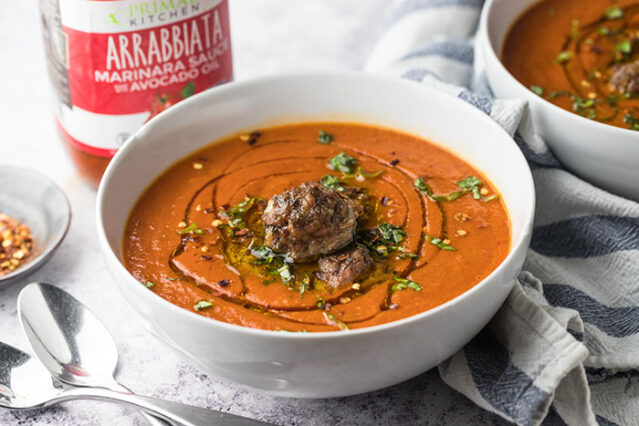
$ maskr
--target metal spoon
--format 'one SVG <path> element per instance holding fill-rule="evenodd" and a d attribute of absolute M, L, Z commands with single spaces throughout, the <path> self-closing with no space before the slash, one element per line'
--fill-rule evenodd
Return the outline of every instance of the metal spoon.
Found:
<path fill-rule="evenodd" d="M 265 425 L 265 423 L 237 416 L 182 404 L 146 397 L 123 393 L 101 388 L 78 387 L 74 388 L 62 385 L 54 380 L 44 366 L 34 358 L 18 349 L 4 343 L 0 342 L 0 406 L 11 409 L 21 410 L 38 409 L 52 406 L 59 403 L 79 399 L 99 400 L 123 403 L 133 407 L 147 411 L 164 420 L 187 426 L 217 425 L 223 426 Z"/>
<path fill-rule="evenodd" d="M 44 283 L 30 283 L 18 295 L 18 315 L 26 335 L 36 355 L 53 377 L 63 382 L 76 386 L 105 388 L 113 391 L 133 394 L 130 390 L 118 383 L 113 376 L 118 360 L 117 347 L 110 333 L 98 318 L 84 305 L 68 293 L 52 285 Z M 211 410 L 197 409 L 210 412 L 208 424 L 219 424 L 222 415 L 226 421 L 231 415 Z M 264 423 L 232 415 L 235 423 L 243 421 L 247 424 L 264 424 Z M 152 423 L 156 419 L 149 418 Z"/>

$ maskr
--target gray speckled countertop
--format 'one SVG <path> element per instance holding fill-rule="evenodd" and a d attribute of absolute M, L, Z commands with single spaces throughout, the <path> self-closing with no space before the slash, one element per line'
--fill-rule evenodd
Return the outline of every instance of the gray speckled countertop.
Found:
<path fill-rule="evenodd" d="M 394 387 L 365 395 L 329 400 L 299 400 L 276 398 L 246 391 L 230 383 L 208 377 L 185 364 L 135 322 L 135 316 L 115 287 L 104 265 L 95 240 L 94 205 L 95 193 L 80 181 L 58 139 L 48 108 L 49 99 L 36 1 L 1 1 L 0 9 L 0 162 L 32 167 L 51 177 L 63 187 L 72 202 L 73 218 L 70 232 L 50 262 L 28 279 L 53 282 L 70 291 L 99 315 L 116 337 L 120 351 L 119 379 L 139 393 L 227 411 L 284 425 L 316 425 L 503 424 L 501 420 L 477 408 L 469 401 L 446 386 L 433 371 Z M 386 0 L 231 0 L 231 12 L 236 78 L 240 80 L 257 76 L 291 71 L 330 69 L 357 69 L 362 66 L 394 2 Z M 19 413 L 0 410 L 0 424 L 43 425 L 123 425 L 144 424 L 138 415 L 121 407 L 105 403 L 76 401 L 45 411 Z M 18 325 L 15 304 L 23 283 L 0 291 L 0 339 L 25 350 L 29 347 Z"/>

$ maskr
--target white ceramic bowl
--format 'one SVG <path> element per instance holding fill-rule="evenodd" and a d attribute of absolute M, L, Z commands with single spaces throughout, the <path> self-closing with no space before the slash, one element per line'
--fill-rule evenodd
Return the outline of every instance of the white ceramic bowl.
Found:
<path fill-rule="evenodd" d="M 413 377 L 437 365 L 467 343 L 495 313 L 509 292 L 524 260 L 530 238 L 534 209 L 534 186 L 527 163 L 512 139 L 487 116 L 461 100 L 412 82 L 361 73 L 321 73 L 283 76 L 224 85 L 188 99 L 153 119 L 134 135 L 117 154 L 106 171 L 98 192 L 97 221 L 99 240 L 107 264 L 124 295 L 149 330 L 207 373 L 232 380 L 244 386 L 276 395 L 303 398 L 344 396 L 383 388 Z M 391 127 L 422 136 L 448 148 L 484 172 L 502 193 L 512 221 L 512 247 L 506 260 L 488 277 L 469 291 L 447 303 L 424 313 L 396 322 L 358 330 L 321 333 L 284 333 L 246 328 L 209 319 L 175 306 L 146 289 L 125 269 L 120 259 L 124 224 L 137 198 L 154 179 L 177 160 L 214 141 L 236 132 L 276 124 L 303 122 L 310 120 L 357 122 Z"/>
<path fill-rule="evenodd" d="M 478 40 L 480 53 L 484 58 L 488 81 L 496 96 L 500 98 L 520 98 L 528 100 L 531 107 L 536 131 L 545 140 L 565 166 L 592 183 L 617 194 L 639 201 L 639 132 L 616 127 L 591 120 L 564 110 L 536 95 L 518 81 L 503 65 L 500 60 L 504 39 L 515 20 L 537 0 L 488 0 L 482 12 Z"/>

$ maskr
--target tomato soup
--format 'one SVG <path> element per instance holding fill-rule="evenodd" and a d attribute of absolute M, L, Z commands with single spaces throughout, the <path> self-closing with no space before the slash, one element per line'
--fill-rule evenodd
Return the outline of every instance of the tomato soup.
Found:
<path fill-rule="evenodd" d="M 524 85 L 543 98 L 564 109 L 593 120 L 628 129 L 639 130 L 639 2 L 635 0 L 544 0 L 534 5 L 519 18 L 510 30 L 503 47 L 502 60 L 507 69 Z"/>
<path fill-rule="evenodd" d="M 353 329 L 382 324 L 415 315 L 442 304 L 467 291 L 491 273 L 506 258 L 511 242 L 509 217 L 497 191 L 479 171 L 451 153 L 423 139 L 384 128 L 358 124 L 308 123 L 256 130 L 216 142 L 176 163 L 151 184 L 134 206 L 125 228 L 123 259 L 128 270 L 149 290 L 178 306 L 210 318 L 247 327 L 294 332 L 311 332 Z"/>

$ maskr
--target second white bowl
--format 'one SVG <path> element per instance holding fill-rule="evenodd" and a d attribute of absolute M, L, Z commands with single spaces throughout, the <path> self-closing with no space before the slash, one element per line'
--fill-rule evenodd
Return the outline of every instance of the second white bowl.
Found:
<path fill-rule="evenodd" d="M 531 107 L 536 131 L 547 143 L 565 166 L 587 180 L 614 193 L 639 201 L 639 132 L 612 126 L 585 118 L 562 109 L 536 95 L 523 85 L 505 68 L 500 59 L 503 43 L 511 26 L 520 15 L 538 0 L 489 0 L 483 8 L 478 39 L 480 53 L 485 61 L 488 81 L 496 96 L 500 98 L 519 98 L 528 100 Z"/>

